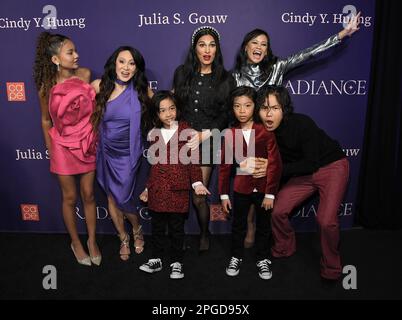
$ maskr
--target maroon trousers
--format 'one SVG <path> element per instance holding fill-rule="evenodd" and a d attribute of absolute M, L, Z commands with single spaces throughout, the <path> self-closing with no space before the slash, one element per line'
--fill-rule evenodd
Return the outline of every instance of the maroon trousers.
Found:
<path fill-rule="evenodd" d="M 306 199 L 318 190 L 320 199 L 316 218 L 318 223 L 322 254 L 321 261 L 321 275 L 323 278 L 336 279 L 340 277 L 342 272 L 339 249 L 339 229 L 338 212 L 347 185 L 349 174 L 349 164 L 348 159 L 344 158 L 321 168 L 318 171 L 311 175 L 296 177 L 291 178 L 280 190 L 275 200 L 272 215 L 272 231 L 274 242 L 272 249 L 272 255 L 275 257 L 284 257 L 291 256 L 296 250 L 296 244 L 295 233 L 290 223 L 289 218 L 290 213 Z"/>

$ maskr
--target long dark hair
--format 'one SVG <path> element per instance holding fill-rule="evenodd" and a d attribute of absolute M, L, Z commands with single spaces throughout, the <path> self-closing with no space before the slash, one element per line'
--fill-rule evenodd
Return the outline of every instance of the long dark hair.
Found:
<path fill-rule="evenodd" d="M 273 53 L 271 47 L 271 42 L 267 32 L 261 29 L 254 29 L 246 34 L 243 39 L 243 41 L 237 54 L 236 59 L 235 68 L 235 72 L 241 73 L 242 67 L 246 65 L 248 57 L 245 49 L 248 43 L 253 39 L 261 35 L 265 35 L 268 41 L 267 44 L 267 54 L 259 64 L 261 71 L 269 76 L 270 70 L 277 60 L 277 57 Z"/>
<path fill-rule="evenodd" d="M 66 40 L 70 40 L 69 38 L 63 35 L 59 34 L 52 34 L 48 32 L 42 32 L 39 36 L 37 40 L 36 52 L 34 65 L 33 69 L 33 73 L 35 84 L 37 89 L 40 93 L 42 97 L 47 97 L 49 93 L 51 88 L 56 84 L 57 67 L 52 61 L 52 56 L 59 54 L 61 47 Z"/>
<path fill-rule="evenodd" d="M 97 131 L 104 114 L 107 102 L 115 87 L 115 80 L 117 79 L 116 70 L 116 61 L 120 52 L 125 51 L 129 51 L 133 57 L 136 67 L 136 71 L 131 80 L 136 91 L 137 91 L 142 110 L 141 114 L 144 114 L 149 105 L 150 101 L 148 94 L 148 81 L 145 75 L 145 62 L 143 57 L 137 49 L 129 46 L 121 46 L 113 52 L 111 56 L 107 60 L 104 66 L 104 72 L 101 79 L 99 92 L 96 96 L 96 105 L 95 110 L 91 118 L 91 121 L 95 132 Z M 142 125 L 143 121 L 141 121 Z"/>
<path fill-rule="evenodd" d="M 259 119 L 257 107 L 257 93 L 255 89 L 251 87 L 247 86 L 240 86 L 236 88 L 235 88 L 231 91 L 230 98 L 230 103 L 231 107 L 230 112 L 230 124 L 233 126 L 237 126 L 239 123 L 238 119 L 235 117 L 234 108 L 233 110 L 234 102 L 235 98 L 243 96 L 245 96 L 249 98 L 253 101 L 254 105 L 253 116 L 253 121 L 256 122 L 261 122 Z"/>
<path fill-rule="evenodd" d="M 160 105 L 161 101 L 166 99 L 170 99 L 176 107 L 176 121 L 181 121 L 181 104 L 178 99 L 176 95 L 170 91 L 165 90 L 161 90 L 156 92 L 153 96 L 149 107 L 145 113 L 144 118 L 147 125 L 144 129 L 147 133 L 154 127 L 161 128 L 162 124 L 159 118 L 160 109 Z"/>
<path fill-rule="evenodd" d="M 196 46 L 199 39 L 205 35 L 210 35 L 213 37 L 216 44 L 216 52 L 215 57 L 212 63 L 212 71 L 213 87 L 219 87 L 228 77 L 229 73 L 224 69 L 223 58 L 221 50 L 219 37 L 214 31 L 208 28 L 199 30 L 190 41 L 190 47 L 184 64 L 176 69 L 173 82 L 173 86 L 175 93 L 182 102 L 186 103 L 188 99 L 192 80 L 195 78 L 196 74 L 200 71 L 201 65 L 196 53 Z"/>

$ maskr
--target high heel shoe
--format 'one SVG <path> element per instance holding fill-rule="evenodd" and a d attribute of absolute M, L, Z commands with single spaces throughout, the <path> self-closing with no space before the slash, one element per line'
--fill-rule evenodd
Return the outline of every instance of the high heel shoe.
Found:
<path fill-rule="evenodd" d="M 128 233 L 126 233 L 124 238 L 119 240 L 121 241 L 120 247 L 120 251 L 119 252 L 121 260 L 126 261 L 129 259 L 130 255 L 131 254 L 129 245 L 130 237 Z M 126 253 L 121 253 L 122 249 L 126 249 L 127 250 Z"/>
<path fill-rule="evenodd" d="M 82 265 L 91 266 L 91 260 L 89 256 L 85 257 L 86 258 L 79 259 L 76 254 L 75 249 L 74 250 L 73 244 L 71 244 L 71 248 L 78 263 Z"/>
<path fill-rule="evenodd" d="M 140 254 L 143 252 L 145 243 L 142 230 L 142 226 L 140 225 L 137 230 L 134 230 L 134 227 L 133 230 L 134 246 L 136 254 Z"/>
<path fill-rule="evenodd" d="M 93 264 L 97 266 L 99 266 L 101 263 L 102 259 L 102 255 L 100 254 L 97 256 L 91 256 L 89 246 L 89 240 L 87 240 L 87 245 L 90 256 L 90 259 Z"/>

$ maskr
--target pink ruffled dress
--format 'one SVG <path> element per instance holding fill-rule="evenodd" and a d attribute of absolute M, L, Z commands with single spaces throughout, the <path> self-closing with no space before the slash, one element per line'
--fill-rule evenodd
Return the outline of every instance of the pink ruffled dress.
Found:
<path fill-rule="evenodd" d="M 95 90 L 87 83 L 78 78 L 74 77 L 67 80 L 52 87 L 49 96 L 49 112 L 52 119 L 53 125 L 49 132 L 51 142 L 50 171 L 56 174 L 63 175 L 72 175 L 86 173 L 95 170 L 96 164 L 96 136 L 93 131 L 90 119 L 95 107 Z"/>

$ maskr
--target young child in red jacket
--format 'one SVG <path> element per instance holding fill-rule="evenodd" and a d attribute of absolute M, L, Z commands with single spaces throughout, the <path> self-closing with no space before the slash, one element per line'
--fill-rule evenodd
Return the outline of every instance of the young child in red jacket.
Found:
<path fill-rule="evenodd" d="M 250 173 L 237 171 L 234 179 L 233 192 L 232 249 L 230 262 L 226 270 L 227 276 L 238 276 L 244 253 L 243 241 L 246 234 L 247 222 L 247 216 L 250 206 L 254 203 L 256 210 L 256 233 L 255 242 L 258 273 L 261 279 L 268 279 L 272 278 L 271 262 L 269 258 L 271 237 L 271 228 L 270 213 L 273 207 L 275 196 L 278 190 L 282 169 L 281 159 L 274 134 L 267 131 L 262 123 L 256 123 L 259 119 L 256 103 L 256 91 L 250 87 L 243 86 L 232 90 L 231 101 L 234 118 L 234 126 L 226 131 L 221 154 L 221 163 L 219 169 L 219 192 L 224 212 L 229 214 L 232 204 L 229 198 L 230 178 L 233 164 L 240 164 L 247 157 L 268 158 L 267 176 L 260 178 L 254 178 Z M 250 155 L 249 150 L 253 150 L 254 154 Z"/>
<path fill-rule="evenodd" d="M 145 189 L 140 196 L 141 201 L 148 202 L 148 210 L 152 218 L 152 259 L 140 266 L 140 270 L 150 273 L 162 271 L 162 258 L 165 240 L 165 232 L 167 226 L 171 244 L 171 279 L 180 279 L 184 277 L 183 266 L 184 225 L 186 215 L 189 210 L 189 194 L 192 187 L 197 195 L 203 195 L 210 194 L 202 182 L 202 173 L 199 165 L 192 164 L 189 153 L 190 149 L 185 145 L 194 132 L 185 122 L 180 121 L 180 110 L 175 95 L 169 91 L 158 91 L 153 97 L 144 119 L 153 128 L 148 135 L 148 139 L 151 143 L 148 153 L 148 160 L 151 164 L 150 174 Z"/>

